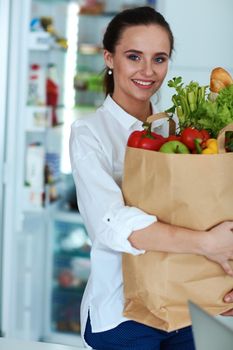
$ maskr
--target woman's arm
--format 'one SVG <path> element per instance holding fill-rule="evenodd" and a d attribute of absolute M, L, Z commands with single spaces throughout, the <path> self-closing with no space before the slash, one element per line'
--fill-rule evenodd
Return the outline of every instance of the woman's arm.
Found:
<path fill-rule="evenodd" d="M 145 213 L 141 210 L 133 207 L 125 206 L 123 196 L 119 185 L 114 178 L 114 167 L 111 149 L 111 144 L 109 144 L 109 154 L 103 150 L 102 145 L 96 135 L 98 131 L 93 132 L 86 124 L 88 122 L 79 120 L 72 128 L 70 139 L 70 157 L 73 176 L 76 187 L 79 210 L 88 233 L 93 245 L 98 245 L 117 252 L 124 252 L 136 255 L 144 253 L 145 251 L 135 249 L 130 243 L 128 238 L 132 231 L 144 228 L 156 221 L 156 217 Z"/>
<path fill-rule="evenodd" d="M 84 220 L 87 229 L 92 240 L 113 250 L 123 252 L 134 254 L 140 254 L 147 250 L 160 251 L 178 253 L 191 253 L 203 255 L 221 265 L 228 274 L 233 274 L 228 262 L 233 256 L 233 235 L 231 231 L 233 227 L 233 223 L 224 223 L 217 226 L 208 232 L 195 231 L 179 227 L 168 225 L 160 222 L 156 222 L 156 217 L 147 214 L 137 208 L 125 206 L 121 190 L 113 178 L 112 170 L 113 166 L 106 157 L 94 135 L 86 127 L 81 125 L 81 127 L 74 127 L 71 135 L 70 144 L 71 163 L 79 201 L 79 208 Z"/>
<path fill-rule="evenodd" d="M 143 229 L 135 231 L 128 237 L 130 242 L 136 249 L 143 249 L 147 251 L 159 251 L 177 253 L 188 253 L 202 255 L 211 260 L 221 265 L 225 272 L 229 275 L 233 276 L 233 271 L 229 263 L 229 260 L 233 259 L 233 222 L 225 222 L 218 225 L 208 231 L 196 231 L 159 222 L 156 222 Z"/>

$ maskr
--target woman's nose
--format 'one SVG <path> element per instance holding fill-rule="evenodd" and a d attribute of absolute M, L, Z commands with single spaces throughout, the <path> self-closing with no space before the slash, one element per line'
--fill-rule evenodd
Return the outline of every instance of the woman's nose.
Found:
<path fill-rule="evenodd" d="M 150 76 L 154 74 L 153 65 L 151 61 L 144 61 L 143 64 L 142 70 L 145 76 Z"/>

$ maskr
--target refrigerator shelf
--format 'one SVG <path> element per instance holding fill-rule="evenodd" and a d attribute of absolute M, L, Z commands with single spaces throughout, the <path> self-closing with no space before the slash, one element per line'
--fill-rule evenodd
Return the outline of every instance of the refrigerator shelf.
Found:
<path fill-rule="evenodd" d="M 33 32 L 29 32 L 28 39 L 28 44 L 29 50 L 41 50 L 45 51 L 49 50 L 50 46 L 51 36 L 49 33 L 42 31 L 37 31 Z"/>
<path fill-rule="evenodd" d="M 44 31 L 30 31 L 28 35 L 28 46 L 29 50 L 34 51 L 42 51 L 40 52 L 55 51 L 65 53 L 67 52 L 67 49 L 63 47 L 56 43 L 54 39 L 48 32 Z"/>
<path fill-rule="evenodd" d="M 86 283 L 81 284 L 78 286 L 68 287 L 64 287 L 60 286 L 57 282 L 54 282 L 53 287 L 53 291 L 62 292 L 69 294 L 73 294 L 75 293 L 77 295 L 82 296 L 83 293 L 85 288 Z"/>
<path fill-rule="evenodd" d="M 29 186 L 24 186 L 23 189 L 23 196 L 22 205 L 23 213 L 29 215 L 30 213 L 47 214 L 52 215 L 53 212 L 57 210 L 62 199 L 58 196 L 57 200 L 52 201 L 44 200 L 44 188 L 33 188 Z M 46 185 L 46 189 L 48 192 L 48 189 L 49 185 Z"/>
<path fill-rule="evenodd" d="M 43 338 L 42 340 L 46 342 L 55 343 L 60 344 L 74 346 L 78 348 L 76 349 L 84 349 L 82 340 L 80 335 L 75 334 L 63 333 L 58 332 L 54 331 L 52 331 L 44 337 Z"/>
<path fill-rule="evenodd" d="M 77 210 L 71 210 L 61 209 L 61 207 L 58 207 L 56 211 L 54 211 L 53 215 L 53 219 L 56 220 L 64 222 L 74 223 L 79 224 L 83 224 L 83 222 L 82 218 L 80 214 Z M 61 203 L 62 205 L 62 202 Z"/>
<path fill-rule="evenodd" d="M 74 248 L 69 250 L 65 250 L 63 249 L 59 250 L 56 254 L 56 256 L 62 257 L 64 259 L 75 257 L 83 258 L 85 259 L 89 258 L 90 254 L 90 249 L 88 244 L 80 249 L 76 249 Z"/>
<path fill-rule="evenodd" d="M 26 124 L 25 128 L 27 132 L 30 131 L 46 131 L 46 127 L 47 128 L 52 126 L 52 108 L 49 106 L 36 106 L 28 105 L 26 108 Z"/>

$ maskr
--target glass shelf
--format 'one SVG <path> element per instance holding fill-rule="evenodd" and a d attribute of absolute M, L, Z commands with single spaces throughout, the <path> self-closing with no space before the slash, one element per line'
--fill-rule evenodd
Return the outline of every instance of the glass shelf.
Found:
<path fill-rule="evenodd" d="M 84 17 L 98 18 L 103 17 L 115 17 L 113 16 L 117 15 L 118 12 L 114 12 L 116 11 L 112 12 L 103 12 L 96 14 L 85 14 L 80 13 L 77 15 Z"/>
<path fill-rule="evenodd" d="M 88 56 L 98 56 L 103 54 L 103 50 L 101 48 L 97 48 L 93 47 L 93 49 L 90 45 L 90 48 L 80 48 L 78 49 L 78 53 L 79 55 Z"/>
<path fill-rule="evenodd" d="M 44 3 L 49 5 L 59 3 L 68 3 L 71 1 L 69 0 L 34 0 L 34 2 L 40 3 Z"/>
<path fill-rule="evenodd" d="M 67 49 L 60 46 L 54 41 L 53 42 L 53 37 L 48 33 L 45 31 L 30 31 L 29 34 L 29 41 L 28 46 L 30 51 L 43 51 L 47 52 L 48 51 L 52 51 L 64 53 L 67 53 Z"/>

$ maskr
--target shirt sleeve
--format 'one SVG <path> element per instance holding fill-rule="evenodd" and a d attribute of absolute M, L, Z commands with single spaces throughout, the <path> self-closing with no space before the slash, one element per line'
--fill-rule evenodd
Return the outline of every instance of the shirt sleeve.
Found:
<path fill-rule="evenodd" d="M 99 244 L 112 250 L 129 253 L 136 255 L 144 253 L 146 251 L 134 248 L 130 243 L 128 239 L 129 235 L 135 230 L 144 228 L 156 221 L 156 217 L 148 214 L 137 208 L 131 207 L 125 205 L 122 193 L 120 188 L 113 178 L 113 169 L 109 160 L 98 141 L 86 126 L 80 126 L 78 127 L 72 127 L 70 138 L 70 157 L 73 176 L 76 188 L 78 204 L 79 210 L 91 239 L 93 245 Z"/>

